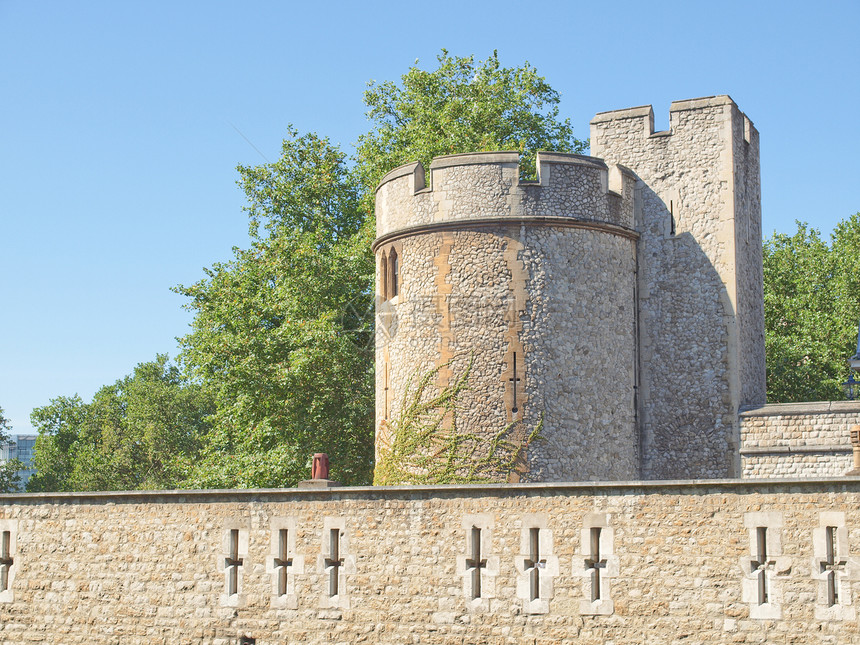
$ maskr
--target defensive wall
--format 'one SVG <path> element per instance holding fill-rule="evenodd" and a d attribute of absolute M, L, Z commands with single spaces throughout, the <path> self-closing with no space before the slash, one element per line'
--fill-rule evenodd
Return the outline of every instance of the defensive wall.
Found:
<path fill-rule="evenodd" d="M 740 454 L 743 478 L 800 477 L 829 477 L 845 475 L 853 466 L 850 432 L 852 426 L 860 424 L 860 401 L 833 401 L 805 403 L 772 404 L 744 409 L 740 415 L 740 429 L 741 439 Z"/>
<path fill-rule="evenodd" d="M 860 478 L 835 480 L 708 481 L 222 491 L 190 491 L 0 496 L 0 532 L 5 536 L 0 573 L 0 642 L 62 645 L 215 645 L 307 643 L 549 644 L 784 643 L 860 643 L 858 555 L 860 540 Z"/>

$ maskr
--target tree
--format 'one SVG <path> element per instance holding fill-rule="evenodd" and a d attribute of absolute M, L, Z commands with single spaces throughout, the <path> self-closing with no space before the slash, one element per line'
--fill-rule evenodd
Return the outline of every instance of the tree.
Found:
<path fill-rule="evenodd" d="M 311 134 L 300 137 L 292 130 L 277 162 L 257 167 L 240 167 L 240 184 L 248 195 L 251 244 L 248 250 L 234 249 L 234 260 L 206 270 L 208 278 L 176 290 L 192 299 L 186 307 L 196 312 L 191 333 L 182 338 L 183 360 L 194 375 L 215 387 L 218 406 L 204 459 L 194 471 L 187 485 L 210 487 L 292 486 L 309 475 L 309 459 L 314 452 L 326 452 L 331 456 L 332 476 L 347 484 L 368 482 L 372 468 L 373 379 L 372 366 L 372 320 L 362 315 L 373 308 L 371 286 L 374 266 L 359 204 L 359 189 L 347 167 L 345 155 L 324 138 Z"/>
<path fill-rule="evenodd" d="M 25 466 L 19 459 L 8 459 L 0 463 L 0 492 L 4 493 L 20 491 L 20 477 L 17 472 Z M 8 446 L 13 444 L 10 434 L 12 429 L 8 419 L 6 418 L 2 407 L 0 407 L 0 445 L 4 445 Z"/>
<path fill-rule="evenodd" d="M 475 62 L 474 57 L 451 57 L 444 48 L 437 58 L 438 69 L 426 72 L 414 64 L 402 78 L 400 86 L 390 81 L 378 84 L 371 82 L 364 96 L 368 117 L 376 126 L 358 139 L 358 171 L 368 196 L 388 170 L 405 163 L 420 161 L 427 167 L 434 157 L 465 152 L 515 150 L 521 153 L 524 167 L 534 169 L 535 153 L 539 150 L 582 153 L 587 149 L 587 142 L 575 139 L 569 119 L 559 119 L 560 96 L 527 62 L 520 68 L 502 68 L 496 50 L 487 60 Z"/>
<path fill-rule="evenodd" d="M 97 490 L 159 489 L 176 487 L 196 460 L 207 428 L 207 418 L 214 410 L 213 399 L 207 388 L 184 378 L 177 366 L 168 363 L 167 355 L 158 355 L 155 361 L 137 365 L 132 374 L 98 390 L 90 403 L 84 403 L 79 396 L 54 398 L 48 405 L 34 409 L 30 419 L 39 432 L 34 451 L 37 472 L 28 483 L 29 491 L 72 491 Z"/>
<path fill-rule="evenodd" d="M 829 245 L 822 239 L 820 231 L 798 221 L 798 231 L 793 235 L 775 234 L 764 242 L 764 280 L 768 402 L 783 402 L 844 399 L 841 385 L 848 376 L 847 358 L 855 353 L 860 303 L 860 212 L 839 223 L 832 234 Z"/>
<path fill-rule="evenodd" d="M 536 150 L 582 151 L 586 144 L 573 138 L 569 121 L 558 119 L 558 94 L 526 63 L 522 68 L 502 68 L 495 53 L 487 61 L 453 57 L 443 50 L 437 70 L 429 72 L 412 67 L 399 84 L 372 84 L 364 96 L 374 128 L 359 138 L 357 159 L 352 166 L 342 151 L 318 134 L 301 135 L 291 129 L 276 162 L 255 167 L 239 166 L 240 184 L 248 199 L 249 248 L 235 248 L 231 262 L 215 264 L 197 284 L 175 288 L 190 299 L 186 306 L 195 313 L 191 332 L 182 338 L 182 360 L 190 374 L 215 388 L 218 407 L 203 455 L 184 485 L 212 487 L 292 486 L 309 475 L 311 454 L 324 451 L 331 456 L 331 477 L 349 484 L 370 484 L 373 467 L 373 283 L 375 267 L 370 245 L 373 238 L 373 199 L 376 183 L 391 168 L 414 159 L 427 163 L 436 155 L 514 148 L 533 160 Z"/>

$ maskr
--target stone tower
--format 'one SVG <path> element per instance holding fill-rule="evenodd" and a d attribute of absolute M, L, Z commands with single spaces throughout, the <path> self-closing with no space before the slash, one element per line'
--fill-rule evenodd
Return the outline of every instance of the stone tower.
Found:
<path fill-rule="evenodd" d="M 426 173 L 417 162 L 391 170 L 377 187 L 377 289 L 376 410 L 377 446 L 389 445 L 391 428 L 406 393 L 421 376 L 435 370 L 433 388 L 447 387 L 470 369 L 458 410 L 459 426 L 488 440 L 513 421 L 531 429 L 543 420 L 542 440 L 530 445 L 516 476 L 527 481 L 619 480 L 645 478 L 727 477 L 736 473 L 738 406 L 764 401 L 764 372 L 758 141 L 752 125 L 727 96 L 673 103 L 671 132 L 654 134 L 651 107 L 600 114 L 592 122 L 592 151 L 606 158 L 539 152 L 537 181 L 521 181 L 517 153 L 479 153 L 436 158 Z"/>
<path fill-rule="evenodd" d="M 591 152 L 611 163 L 625 164 L 637 175 L 634 226 L 638 234 L 637 332 L 639 385 L 638 412 L 643 477 L 650 479 L 698 478 L 738 476 L 738 408 L 765 402 L 765 374 L 759 143 L 758 132 L 728 95 L 672 102 L 669 131 L 655 132 L 652 107 L 648 106 L 598 114 L 591 122 Z"/>
<path fill-rule="evenodd" d="M 537 182 L 521 182 L 517 153 L 454 155 L 433 160 L 427 183 L 419 163 L 390 171 L 377 189 L 377 241 L 380 293 L 377 345 L 377 428 L 396 416 L 408 383 L 429 370 L 440 368 L 436 385 L 446 386 L 473 362 L 458 422 L 488 439 L 512 421 L 523 420 L 525 427 L 535 427 L 543 415 L 543 440 L 529 448 L 520 475 L 527 480 L 631 479 L 639 473 L 634 400 L 635 368 L 635 233 L 632 229 L 635 177 L 619 168 L 611 173 L 602 161 L 584 156 L 539 153 Z M 389 439 L 381 432 L 378 443 Z"/>

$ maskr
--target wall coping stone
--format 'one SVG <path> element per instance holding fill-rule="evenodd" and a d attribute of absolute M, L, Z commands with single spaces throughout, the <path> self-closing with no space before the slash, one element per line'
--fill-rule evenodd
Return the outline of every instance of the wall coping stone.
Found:
<path fill-rule="evenodd" d="M 852 448 L 850 444 L 829 444 L 825 445 L 816 445 L 794 446 L 781 445 L 771 446 L 754 446 L 741 448 L 739 452 L 743 455 L 795 454 L 830 453 L 852 453 Z"/>
<path fill-rule="evenodd" d="M 437 156 L 432 159 L 429 167 L 431 170 L 452 167 L 467 165 L 502 164 L 512 164 L 519 165 L 520 153 L 516 151 L 489 151 L 487 152 L 481 152 L 461 153 L 449 155 Z"/>
<path fill-rule="evenodd" d="M 623 118 L 637 118 L 646 117 L 653 113 L 653 109 L 651 105 L 645 105 L 622 109 L 600 112 L 593 117 L 590 122 L 592 124 L 617 120 Z"/>
<path fill-rule="evenodd" d="M 727 105 L 738 106 L 729 95 L 711 96 L 680 100 L 671 102 L 669 112 L 680 112 Z M 651 104 L 635 107 L 602 112 L 597 113 L 589 123 L 593 125 L 623 119 L 646 118 L 653 119 L 653 108 Z M 650 136 L 671 136 L 671 130 L 656 132 L 650 132 Z"/>
<path fill-rule="evenodd" d="M 282 498 L 389 498 L 393 499 L 420 496 L 426 497 L 489 496 L 556 494 L 593 495 L 640 491 L 644 494 L 666 491 L 672 494 L 700 494 L 700 489 L 731 490 L 769 489 L 770 493 L 789 488 L 790 493 L 802 489 L 826 490 L 831 491 L 840 489 L 860 492 L 860 476 L 840 476 L 808 478 L 714 479 L 599 482 L 540 483 L 518 484 L 463 484 L 404 486 L 365 486 L 318 489 L 285 488 L 281 489 L 231 489 L 77 492 L 27 493 L 0 493 L 0 505 L 52 503 L 56 504 L 103 503 L 199 503 L 203 501 L 264 501 Z"/>
<path fill-rule="evenodd" d="M 705 97 L 673 101 L 670 103 L 670 112 L 692 110 L 696 109 L 726 105 L 737 105 L 729 95 L 716 95 Z"/>
<path fill-rule="evenodd" d="M 783 415 L 793 415 L 860 412 L 860 400 L 853 401 L 827 401 L 811 402 L 770 404 L 742 407 L 738 413 L 741 418 Z"/>

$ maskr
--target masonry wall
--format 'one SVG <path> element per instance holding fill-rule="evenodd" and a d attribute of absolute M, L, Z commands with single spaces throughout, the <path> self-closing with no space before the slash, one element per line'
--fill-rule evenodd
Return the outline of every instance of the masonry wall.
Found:
<path fill-rule="evenodd" d="M 737 412 L 741 405 L 765 403 L 764 372 L 758 137 L 752 125 L 728 96 L 672 102 L 669 131 L 655 132 L 651 106 L 598 114 L 591 123 L 591 151 L 609 164 L 624 164 L 637 175 L 635 228 L 640 235 L 638 245 L 639 422 L 642 450 L 642 475 L 647 478 L 731 477 L 739 474 Z"/>
<path fill-rule="evenodd" d="M 850 427 L 860 424 L 860 403 L 852 401 L 784 404 L 773 404 L 751 408 L 741 412 L 740 421 L 742 478 L 795 477 L 799 478 L 842 476 L 853 467 Z"/>
<path fill-rule="evenodd" d="M 733 103 L 730 107 L 732 134 L 732 154 L 734 189 L 733 193 L 736 266 L 736 306 L 738 333 L 738 368 L 740 383 L 739 401 L 741 406 L 760 405 L 766 401 L 763 272 L 763 253 L 762 244 L 759 134 L 748 117 Z"/>
<path fill-rule="evenodd" d="M 583 156 L 539 153 L 537 182 L 520 182 L 517 153 L 454 155 L 433 160 L 426 187 L 423 169 L 415 163 L 395 170 L 385 177 L 377 190 L 377 257 L 379 293 L 377 335 L 377 447 L 389 445 L 405 395 L 429 370 L 438 369 L 432 381 L 432 393 L 452 385 L 470 369 L 457 409 L 457 427 L 484 440 L 473 460 L 481 458 L 498 432 L 515 422 L 512 438 L 517 443 L 542 423 L 541 439 L 530 446 L 513 477 L 525 481 L 623 480 L 638 477 L 639 461 L 634 402 L 635 364 L 635 234 L 632 230 L 634 178 L 626 171 L 608 168 L 601 161 Z M 384 257 L 397 254 L 399 265 L 399 294 L 386 300 L 382 287 Z M 503 480 L 505 472 L 488 473 Z"/>
<path fill-rule="evenodd" d="M 709 482 L 356 489 L 3 496 L 0 500 L 0 530 L 13 531 L 11 589 L 0 593 L 0 642 L 112 645 L 235 644 L 244 636 L 259 645 L 290 643 L 610 643 L 858 643 L 860 636 L 855 607 L 859 599 L 857 557 L 860 550 L 860 480 L 781 482 Z M 822 536 L 829 526 L 835 530 L 839 602 L 829 607 L 820 561 L 826 557 Z M 770 562 L 766 565 L 769 603 L 756 602 L 755 532 L 766 527 Z M 473 600 L 469 564 L 472 528 L 481 528 L 481 596 Z M 592 601 L 590 534 L 600 528 L 601 599 Z M 532 601 L 529 588 L 530 528 L 539 530 L 539 597 Z M 236 594 L 228 594 L 227 558 L 239 557 Z M 278 558 L 289 562 L 286 594 L 278 594 Z M 330 596 L 331 557 L 340 560 L 338 595 Z M 331 530 L 338 530 L 339 553 L 331 553 Z M 287 530 L 287 551 L 279 552 L 278 535 Z M 230 530 L 236 530 L 236 554 L 230 552 Z"/>

